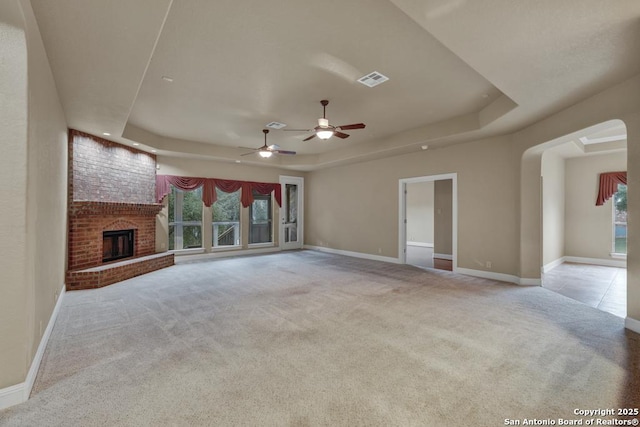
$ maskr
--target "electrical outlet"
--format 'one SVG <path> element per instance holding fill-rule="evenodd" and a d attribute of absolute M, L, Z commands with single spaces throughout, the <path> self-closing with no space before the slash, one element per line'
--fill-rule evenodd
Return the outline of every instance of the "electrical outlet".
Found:
<path fill-rule="evenodd" d="M 161 242 L 160 247 L 161 245 L 161 249 L 164 249 L 166 245 L 165 244 L 164 242 Z"/>
<path fill-rule="evenodd" d="M 382 248 L 378 248 L 378 253 L 381 254 L 382 254 Z"/>
<path fill-rule="evenodd" d="M 488 269 L 492 268 L 492 262 L 490 261 L 486 261 L 486 268 L 490 268 Z"/>

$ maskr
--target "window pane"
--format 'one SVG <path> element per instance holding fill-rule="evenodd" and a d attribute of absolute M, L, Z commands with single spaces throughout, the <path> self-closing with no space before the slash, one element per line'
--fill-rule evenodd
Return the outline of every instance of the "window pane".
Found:
<path fill-rule="evenodd" d="M 254 200 L 250 207 L 250 220 L 249 243 L 268 243 L 272 242 L 272 218 L 271 195 L 263 195 L 254 193 Z"/>
<path fill-rule="evenodd" d="M 183 211 L 183 221 L 202 221 L 202 186 L 198 189 L 193 191 L 184 192 Z"/>
<path fill-rule="evenodd" d="M 168 242 L 169 250 L 174 250 L 175 248 L 175 225 L 169 225 Z"/>
<path fill-rule="evenodd" d="M 216 188 L 217 199 L 213 206 L 212 241 L 213 247 L 228 246 L 235 246 L 240 245 L 240 190 L 233 193 L 225 193 Z"/>
<path fill-rule="evenodd" d="M 171 223 L 175 221 L 175 209 L 176 191 L 175 187 L 172 186 L 170 192 L 168 196 L 169 197 L 168 204 L 168 219 L 169 223 Z"/>
<path fill-rule="evenodd" d="M 627 186 L 619 183 L 618 190 L 614 195 L 614 253 L 627 254 Z"/>
<path fill-rule="evenodd" d="M 169 209 L 168 214 L 169 230 L 168 234 L 169 242 L 169 250 L 177 250 L 191 248 L 198 248 L 202 247 L 202 202 L 201 198 L 202 192 L 202 188 L 192 191 L 183 191 L 173 187 L 169 196 Z"/>
<path fill-rule="evenodd" d="M 201 225 L 187 225 L 183 227 L 183 249 L 192 248 L 198 248 L 202 247 L 202 242 Z"/>

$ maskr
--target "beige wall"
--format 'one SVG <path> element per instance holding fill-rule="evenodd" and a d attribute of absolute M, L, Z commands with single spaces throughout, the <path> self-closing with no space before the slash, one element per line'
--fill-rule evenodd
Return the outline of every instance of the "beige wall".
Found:
<path fill-rule="evenodd" d="M 439 180 L 434 182 L 435 203 L 434 204 L 435 209 L 434 234 L 434 254 L 440 254 L 453 255 L 452 243 L 453 197 L 453 181 L 449 179 L 447 180 Z"/>
<path fill-rule="evenodd" d="M 407 223 L 407 241 L 414 242 L 432 244 L 434 243 L 434 181 L 424 182 L 408 183 L 406 187 L 407 191 L 406 203 Z"/>
<path fill-rule="evenodd" d="M 498 137 L 475 142 L 350 165 L 310 172 L 307 181 L 307 201 L 306 244 L 376 255 L 398 258 L 398 179 L 458 172 L 458 266 L 468 268 L 518 274 L 518 198 L 519 164 L 513 161 L 513 155 L 508 137 Z M 493 264 L 491 270 L 485 267 L 487 260 Z"/>
<path fill-rule="evenodd" d="M 209 160 L 203 160 L 158 156 L 157 161 L 158 169 L 156 174 L 227 179 L 262 182 L 279 182 L 280 176 L 293 176 L 304 177 L 306 173 L 281 169 Z M 167 197 L 164 201 L 165 206 L 157 217 L 156 226 L 156 252 L 166 251 L 168 247 L 168 230 Z M 242 208 L 241 213 L 241 235 L 243 248 L 248 248 L 248 233 L 249 221 L 248 208 Z M 273 233 L 274 244 L 278 246 L 279 224 L 279 208 L 275 200 L 273 204 L 274 210 L 273 222 L 274 226 Z M 203 239 L 208 242 L 212 239 L 211 227 L 203 227 Z M 205 218 L 211 217 L 211 208 L 204 208 L 203 214 Z"/>
<path fill-rule="evenodd" d="M 611 260 L 610 254 L 612 250 L 613 239 L 612 230 L 612 203 L 610 199 L 604 206 L 594 206 L 598 191 L 599 173 L 626 170 L 627 166 L 626 152 L 618 152 L 613 154 L 582 157 L 566 159 L 566 256 L 606 259 Z"/>
<path fill-rule="evenodd" d="M 542 247 L 540 175 L 541 171 L 541 149 L 548 148 L 558 144 L 557 138 L 573 135 L 581 130 L 606 121 L 617 119 L 625 123 L 627 130 L 627 150 L 629 235 L 627 263 L 627 309 L 628 317 L 640 322 L 640 240 L 636 236 L 640 231 L 640 98 L 635 94 L 640 93 L 640 74 L 633 77 L 568 108 L 535 123 L 511 136 L 514 153 L 521 161 L 520 182 L 520 277 L 540 277 L 540 271 Z"/>
<path fill-rule="evenodd" d="M 0 238 L 3 242 L 0 252 L 0 268 L 3 272 L 0 288 L 0 389 L 25 381 L 27 373 L 64 284 L 66 240 L 66 125 L 49 65 L 29 1 L 25 0 L 12 0 L 0 3 L 0 37 L 3 41 L 0 90 L 11 102 L 3 103 L 0 121 L 3 150 L 0 171 L 3 181 L 12 183 L 2 187 L 2 198 L 12 202 L 2 204 L 0 211 L 3 221 L 0 227 Z"/>
<path fill-rule="evenodd" d="M 542 194 L 543 200 L 542 204 L 543 212 L 543 266 L 561 259 L 565 254 L 565 159 L 553 149 L 550 149 L 545 151 L 542 157 L 542 169 L 543 187 Z"/>

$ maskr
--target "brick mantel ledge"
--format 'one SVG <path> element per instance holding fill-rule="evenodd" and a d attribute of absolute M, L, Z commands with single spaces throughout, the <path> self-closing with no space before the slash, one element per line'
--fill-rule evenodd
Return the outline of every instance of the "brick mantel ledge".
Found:
<path fill-rule="evenodd" d="M 151 204 L 131 203 L 108 202 L 86 201 L 72 201 L 69 211 L 71 216 L 99 215 L 126 215 L 149 216 L 156 216 L 161 210 L 164 205 L 156 203 Z"/>

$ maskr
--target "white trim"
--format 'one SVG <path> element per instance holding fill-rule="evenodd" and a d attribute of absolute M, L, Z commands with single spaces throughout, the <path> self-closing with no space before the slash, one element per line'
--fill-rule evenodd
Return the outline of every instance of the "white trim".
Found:
<path fill-rule="evenodd" d="M 285 243 L 284 228 L 282 223 L 284 214 L 282 205 L 279 210 L 279 245 L 282 250 L 301 249 L 304 245 L 304 177 L 288 176 L 280 175 L 279 180 L 281 187 L 281 192 L 283 199 L 285 196 L 285 188 L 286 184 L 294 184 L 298 186 L 298 199 L 297 238 L 297 242 L 291 242 Z"/>
<path fill-rule="evenodd" d="M 274 242 L 263 242 L 261 243 L 252 243 L 247 245 L 248 248 L 251 249 L 264 248 L 275 247 L 275 246 Z"/>
<path fill-rule="evenodd" d="M 47 345 L 49 340 L 64 298 L 66 286 L 63 285 L 59 295 L 55 306 L 43 335 L 24 382 L 0 390 L 0 410 L 22 403 L 28 400 L 33 386 Z"/>
<path fill-rule="evenodd" d="M 542 267 L 542 272 L 545 273 L 549 272 L 549 271 L 565 262 L 565 257 L 561 257 L 547 264 Z"/>
<path fill-rule="evenodd" d="M 640 334 L 640 321 L 632 318 L 630 317 L 626 317 L 625 320 L 625 328 L 637 333 Z"/>
<path fill-rule="evenodd" d="M 249 255 L 270 253 L 282 251 L 279 247 L 271 245 L 270 246 L 261 248 L 238 250 L 240 249 L 235 249 L 222 252 L 220 251 L 208 253 L 181 256 L 175 258 L 175 265 L 194 260 L 211 259 L 223 258 L 228 257 Z"/>
<path fill-rule="evenodd" d="M 398 257 L 394 262 L 406 264 L 406 249 L 407 241 L 406 218 L 406 185 L 411 183 L 426 182 L 431 182 L 441 180 L 452 180 L 452 268 L 455 273 L 457 269 L 458 227 L 458 201 L 457 178 L 457 173 L 449 173 L 443 174 L 399 179 L 398 202 L 399 221 L 398 226 Z"/>
<path fill-rule="evenodd" d="M 393 263 L 397 264 L 400 263 L 399 259 L 390 257 L 369 254 L 357 252 L 348 251 L 316 246 L 310 245 L 304 245 L 303 248 L 323 252 L 341 255 L 372 260 Z"/>
<path fill-rule="evenodd" d="M 529 286 L 541 286 L 541 279 L 533 278 L 521 278 L 517 276 L 502 273 L 490 272 L 486 271 L 463 268 L 458 267 L 456 271 L 457 273 L 471 276 L 489 279 L 506 282 L 513 283 L 518 285 Z"/>
<path fill-rule="evenodd" d="M 611 258 L 616 259 L 622 260 L 626 260 L 627 258 L 627 254 L 619 253 L 610 253 Z"/>
<path fill-rule="evenodd" d="M 411 241 L 407 241 L 407 246 L 422 247 L 431 248 L 435 247 L 433 243 L 427 243 Z"/>
<path fill-rule="evenodd" d="M 564 258 L 564 262 L 571 262 L 576 263 L 597 265 L 614 267 L 625 268 L 627 265 L 626 260 L 614 260 L 594 258 L 574 257 L 566 256 Z"/>
<path fill-rule="evenodd" d="M 434 253 L 432 257 L 434 259 L 453 260 L 453 256 L 450 254 L 444 254 Z"/>
<path fill-rule="evenodd" d="M 0 410 L 22 403 L 26 401 L 25 395 L 29 393 L 25 393 L 26 386 L 25 382 L 19 384 L 1 389 L 0 390 Z"/>

